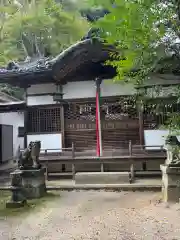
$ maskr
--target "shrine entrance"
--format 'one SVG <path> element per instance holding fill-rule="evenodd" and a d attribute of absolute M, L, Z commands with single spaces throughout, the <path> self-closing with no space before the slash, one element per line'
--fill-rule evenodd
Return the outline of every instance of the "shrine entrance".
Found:
<path fill-rule="evenodd" d="M 130 140 L 132 141 L 132 144 L 140 144 L 139 129 L 139 123 L 138 114 L 135 101 L 131 100 L 127 97 L 118 97 L 114 98 L 110 98 L 101 100 L 101 118 L 102 140 L 103 150 L 110 149 L 127 148 Z M 96 149 L 96 131 L 95 114 L 96 112 L 95 101 L 90 101 L 82 102 L 82 99 L 81 102 L 73 102 L 68 105 L 65 109 L 65 143 L 66 147 L 70 147 L 73 141 L 76 149 L 84 151 L 85 150 L 91 150 Z"/>

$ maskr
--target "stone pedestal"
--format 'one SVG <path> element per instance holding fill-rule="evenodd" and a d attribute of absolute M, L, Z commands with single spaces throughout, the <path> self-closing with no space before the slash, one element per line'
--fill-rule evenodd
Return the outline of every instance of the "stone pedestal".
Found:
<path fill-rule="evenodd" d="M 180 196 L 180 166 L 174 167 L 170 167 L 167 165 L 160 165 L 160 166 L 162 173 L 162 189 L 163 201 L 166 202 L 179 202 Z"/>
<path fill-rule="evenodd" d="M 6 203 L 6 208 L 14 208 L 23 207 L 26 203 L 26 198 L 24 190 L 22 184 L 22 178 L 21 171 L 17 171 L 17 170 L 10 174 L 11 178 L 11 191 L 12 195 L 11 196 L 11 200 Z"/>
<path fill-rule="evenodd" d="M 22 182 L 23 190 L 24 188 L 26 198 L 29 199 L 39 198 L 43 196 L 46 192 L 45 174 L 45 168 L 41 168 L 41 169 L 21 170 Z"/>

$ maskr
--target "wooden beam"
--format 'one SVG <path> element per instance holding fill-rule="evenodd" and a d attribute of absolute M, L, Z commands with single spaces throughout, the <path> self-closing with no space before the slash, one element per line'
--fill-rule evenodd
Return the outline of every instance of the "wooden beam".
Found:
<path fill-rule="evenodd" d="M 27 148 L 27 137 L 28 125 L 27 127 L 28 121 L 28 114 L 27 99 L 27 88 L 24 89 L 25 94 L 24 99 L 25 99 L 25 103 L 24 116 L 24 148 Z"/>
<path fill-rule="evenodd" d="M 72 157 L 66 158 L 60 158 L 62 156 L 59 156 L 59 159 L 57 156 L 46 156 L 40 157 L 40 163 L 48 164 L 47 163 L 48 161 L 51 165 L 52 163 L 69 164 L 102 164 L 100 163 L 107 164 L 117 164 L 128 163 L 131 165 L 133 160 L 134 165 L 135 164 L 137 163 L 148 162 L 157 162 L 157 160 L 162 160 L 163 162 L 166 158 L 166 156 L 164 155 L 158 155 L 160 156 L 153 154 L 143 154 L 145 155 L 140 155 L 128 156 L 130 155 L 122 156 L 123 155 L 118 156 L 100 157 L 98 161 L 97 162 L 97 158 L 95 156 L 83 157 L 75 157 L 73 160 Z"/>

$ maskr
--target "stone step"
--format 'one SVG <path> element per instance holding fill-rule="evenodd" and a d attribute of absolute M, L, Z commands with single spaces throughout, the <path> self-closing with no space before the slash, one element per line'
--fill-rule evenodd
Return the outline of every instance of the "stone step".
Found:
<path fill-rule="evenodd" d="M 87 172 L 83 172 L 79 173 L 76 173 L 75 176 L 75 183 L 78 184 L 114 184 L 125 183 L 129 183 L 130 181 L 130 173 L 128 172 Z"/>
<path fill-rule="evenodd" d="M 51 186 L 47 186 L 47 191 L 65 191 L 84 190 L 88 191 L 89 190 L 94 190 L 98 191 L 102 190 L 107 191 L 156 191 L 160 192 L 162 187 L 161 184 L 146 184 L 142 185 L 138 184 L 78 184 L 74 185 L 67 185 Z"/>
<path fill-rule="evenodd" d="M 53 173 L 48 173 L 48 176 L 52 177 L 51 176 L 53 177 L 60 176 L 64 177 L 62 176 L 72 176 L 73 175 L 72 172 L 51 172 Z"/>
<path fill-rule="evenodd" d="M 156 175 L 161 176 L 161 171 L 157 171 L 159 170 L 155 171 L 135 171 L 135 175 L 140 176 L 149 176 L 153 175 L 158 176 Z M 72 172 L 49 172 L 49 174 L 48 172 L 49 176 L 71 176 L 72 174 Z M 111 172 L 103 171 L 106 173 L 110 173 Z M 82 172 L 84 173 L 88 173 L 88 171 L 84 171 L 86 172 Z M 93 171 L 96 173 L 99 171 Z M 116 173 L 114 170 L 113 173 Z M 124 172 L 123 170 L 122 172 Z M 125 172 L 127 172 L 126 170 Z"/>

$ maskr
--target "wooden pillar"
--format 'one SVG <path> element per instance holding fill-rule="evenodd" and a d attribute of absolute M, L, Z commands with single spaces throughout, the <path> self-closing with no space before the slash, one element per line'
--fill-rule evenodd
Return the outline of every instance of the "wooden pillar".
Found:
<path fill-rule="evenodd" d="M 27 139 L 28 125 L 28 114 L 27 99 L 27 88 L 28 87 L 24 88 L 24 93 L 25 91 L 24 98 L 25 102 L 24 117 L 24 148 L 27 148 Z"/>
<path fill-rule="evenodd" d="M 96 157 L 101 157 L 103 155 L 102 150 L 102 134 L 101 117 L 101 107 L 100 103 L 101 91 L 101 86 L 102 80 L 101 78 L 97 78 L 95 79 L 96 89 L 96 125 L 97 123 L 96 128 L 96 134 L 97 140 L 99 143 L 97 146 L 97 151 L 100 151 L 98 152 L 100 153 L 97 152 L 97 155 L 100 155 Z"/>
<path fill-rule="evenodd" d="M 61 84 L 57 82 L 56 85 L 56 97 L 55 99 L 56 103 L 60 103 L 60 117 L 59 121 L 60 119 L 61 131 L 62 141 L 62 145 L 63 149 L 65 147 L 65 143 L 64 128 L 64 104 L 65 104 L 63 100 L 63 88 L 62 84 Z"/>
<path fill-rule="evenodd" d="M 139 133 L 140 145 L 144 145 L 145 144 L 144 139 L 144 126 L 143 111 L 143 103 L 141 100 L 138 104 L 138 108 L 139 120 Z M 146 162 L 142 162 L 142 170 L 145 171 L 147 170 Z"/>
<path fill-rule="evenodd" d="M 62 147 L 65 148 L 65 132 L 64 117 L 64 105 L 61 105 L 60 114 L 60 116 L 61 120 L 60 118 L 61 123 L 61 127 L 62 141 Z"/>
<path fill-rule="evenodd" d="M 138 106 L 138 110 L 139 124 L 139 133 L 140 145 L 144 145 L 144 128 L 143 113 L 143 103 L 141 102 L 139 102 Z"/>
<path fill-rule="evenodd" d="M 60 107 L 60 117 L 61 131 L 61 136 L 62 144 L 62 148 L 65 148 L 65 138 L 64 123 L 64 106 L 63 103 Z M 62 172 L 65 172 L 66 170 L 66 164 L 62 164 L 61 169 Z"/>

